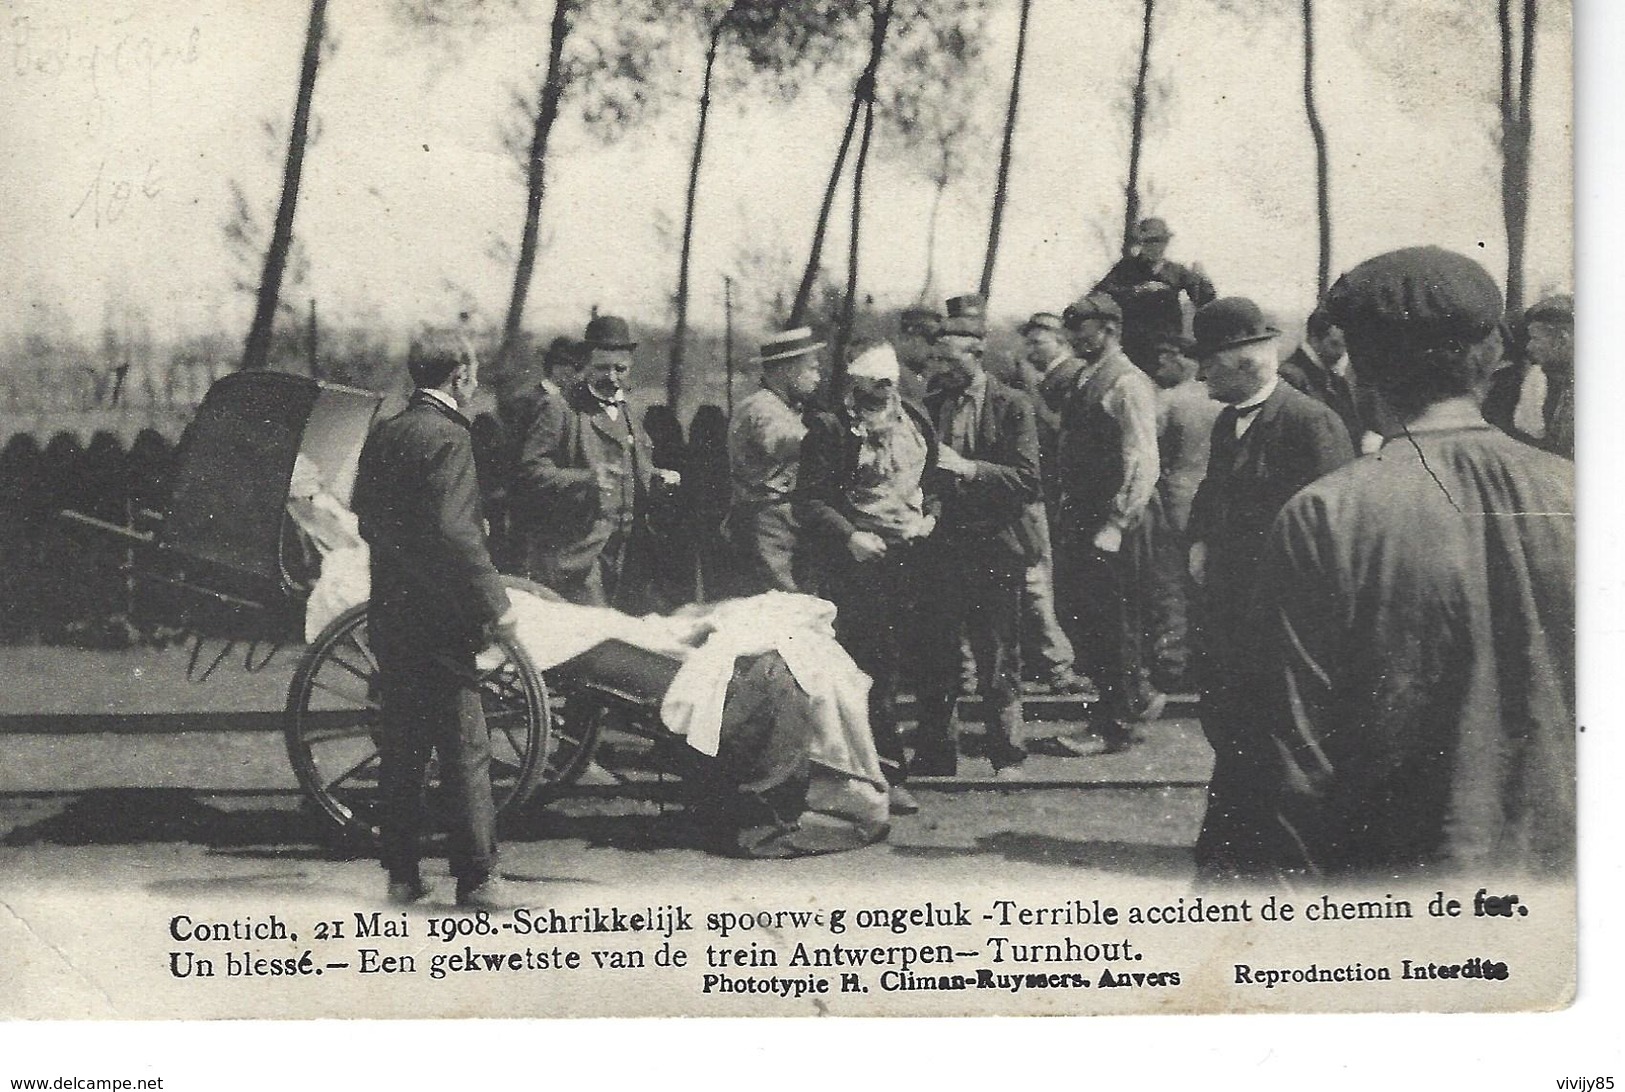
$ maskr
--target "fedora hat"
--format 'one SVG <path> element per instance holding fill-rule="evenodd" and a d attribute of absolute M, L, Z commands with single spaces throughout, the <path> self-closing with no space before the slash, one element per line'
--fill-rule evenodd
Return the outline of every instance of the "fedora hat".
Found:
<path fill-rule="evenodd" d="M 1269 340 L 1280 336 L 1281 331 L 1268 323 L 1256 303 L 1244 297 L 1226 297 L 1209 303 L 1196 312 L 1193 323 L 1195 338 L 1194 355 L 1198 357 L 1209 356 L 1232 347 Z"/>
<path fill-rule="evenodd" d="M 584 346 L 588 349 L 626 350 L 635 349 L 638 343 L 631 335 L 629 325 L 625 319 L 615 315 L 597 315 L 590 320 L 586 328 L 583 340 Z"/>
<path fill-rule="evenodd" d="M 762 343 L 757 363 L 764 364 L 786 360 L 810 354 L 823 347 L 826 343 L 816 339 L 811 329 L 806 327 L 799 327 L 775 335 Z"/>

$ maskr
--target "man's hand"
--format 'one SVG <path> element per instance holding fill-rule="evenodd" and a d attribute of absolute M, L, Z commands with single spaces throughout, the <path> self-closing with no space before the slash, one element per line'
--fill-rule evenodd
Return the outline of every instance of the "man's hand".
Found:
<path fill-rule="evenodd" d="M 860 563 L 884 556 L 887 549 L 884 539 L 871 532 L 859 531 L 852 534 L 848 540 L 847 547 L 852 557 Z"/>
<path fill-rule="evenodd" d="M 976 467 L 974 462 L 961 455 L 948 445 L 944 444 L 939 447 L 938 456 L 938 467 L 960 479 L 968 479 L 974 476 Z"/>
<path fill-rule="evenodd" d="M 1093 545 L 1095 549 L 1105 553 L 1115 553 L 1119 551 L 1122 545 L 1123 533 L 1122 529 L 1114 523 L 1108 523 L 1097 532 L 1093 539 Z"/>
<path fill-rule="evenodd" d="M 1195 542 L 1190 546 L 1188 562 L 1188 570 L 1193 581 L 1199 586 L 1205 586 L 1206 542 Z"/>
<path fill-rule="evenodd" d="M 656 480 L 666 487 L 675 488 L 681 484 L 681 475 L 679 471 L 662 468 L 656 468 L 653 473 Z"/>

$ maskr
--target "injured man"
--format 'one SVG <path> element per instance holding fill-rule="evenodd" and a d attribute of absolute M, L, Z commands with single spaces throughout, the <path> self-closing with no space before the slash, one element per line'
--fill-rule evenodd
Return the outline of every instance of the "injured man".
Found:
<path fill-rule="evenodd" d="M 601 651 L 617 642 L 655 654 L 668 669 L 651 673 L 648 684 L 667 683 L 663 692 L 647 694 L 648 714 L 714 764 L 726 778 L 728 799 L 701 801 L 707 811 L 728 816 L 735 850 L 753 857 L 782 858 L 854 849 L 883 839 L 888 831 L 887 788 L 867 721 L 868 680 L 834 638 L 834 605 L 814 597 L 780 592 L 683 608 L 671 616 L 633 617 L 608 608 L 582 606 L 512 587 L 509 594 L 520 619 L 515 635 L 536 667 L 564 685 L 593 685 Z M 368 548 L 355 531 L 354 516 L 331 498 L 290 495 L 289 514 L 321 556 L 321 568 L 307 601 L 305 640 L 311 641 L 344 610 L 369 599 Z M 296 487 L 312 476 L 295 474 Z"/>

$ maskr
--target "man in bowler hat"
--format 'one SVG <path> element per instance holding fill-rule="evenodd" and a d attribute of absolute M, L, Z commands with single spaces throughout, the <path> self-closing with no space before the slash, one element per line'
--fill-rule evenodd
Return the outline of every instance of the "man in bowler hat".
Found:
<path fill-rule="evenodd" d="M 1254 863 L 1248 859 L 1271 816 L 1259 804 L 1269 799 L 1256 791 L 1260 773 L 1250 765 L 1260 751 L 1251 736 L 1260 731 L 1260 631 L 1251 612 L 1265 538 L 1281 508 L 1298 490 L 1354 458 L 1348 431 L 1334 411 L 1278 378 L 1278 333 L 1250 299 L 1233 297 L 1217 300 L 1196 313 L 1194 350 L 1209 397 L 1224 406 L 1213 428 L 1207 473 L 1194 498 L 1188 530 L 1192 578 L 1201 589 L 1198 646 L 1202 728 L 1216 755 L 1206 814 L 1197 845 L 1198 864 L 1217 871 L 1248 870 Z"/>
<path fill-rule="evenodd" d="M 650 443 L 627 406 L 626 387 L 636 343 L 624 318 L 600 314 L 589 321 L 582 341 L 587 359 L 582 377 L 566 389 L 539 391 L 534 415 L 519 441 L 516 474 L 511 499 L 515 520 L 525 541 L 527 574 L 575 603 L 641 609 L 643 590 L 635 559 L 639 521 L 647 517 L 651 488 L 675 486 L 678 472 L 654 468 Z"/>
<path fill-rule="evenodd" d="M 511 902 L 496 874 L 495 814 L 490 776 L 490 742 L 477 683 L 475 659 L 494 628 L 511 632 L 515 617 L 488 550 L 467 418 L 461 413 L 479 382 L 472 353 L 447 338 L 414 341 L 407 365 L 416 388 L 406 410 L 375 428 L 362 450 L 353 500 L 360 530 L 370 549 L 371 575 L 370 640 L 379 668 L 382 732 L 380 736 L 381 861 L 388 874 L 388 898 L 398 904 L 414 903 L 430 894 L 419 865 L 424 824 L 424 770 L 431 753 L 436 754 L 451 813 L 449 855 L 458 905 L 500 909 Z"/>

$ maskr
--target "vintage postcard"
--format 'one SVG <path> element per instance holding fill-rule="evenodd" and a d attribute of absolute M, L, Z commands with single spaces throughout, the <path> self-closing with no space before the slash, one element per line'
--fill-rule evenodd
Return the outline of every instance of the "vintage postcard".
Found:
<path fill-rule="evenodd" d="M 1567 1007 L 1578 990 L 1573 13 L 1567 0 L 1212 0 L 347 0 L 58 4 L 4 5 L 0 260 L 0 1014 L 12 1021 L 127 1020 L 1533 1012 Z"/>

